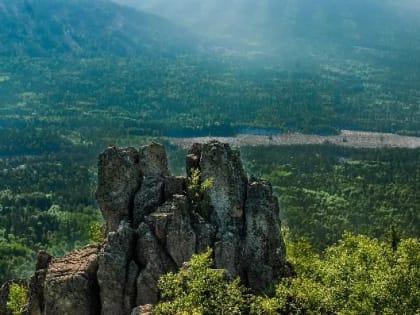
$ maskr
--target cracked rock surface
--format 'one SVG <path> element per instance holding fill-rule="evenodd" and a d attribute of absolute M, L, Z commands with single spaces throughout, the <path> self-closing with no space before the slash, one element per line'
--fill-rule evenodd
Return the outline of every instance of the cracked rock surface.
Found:
<path fill-rule="evenodd" d="M 203 144 L 193 144 L 186 158 L 186 174 L 190 176 L 198 168 L 200 176 L 198 185 L 209 179 L 213 184 L 197 196 L 192 190 L 190 177 L 174 177 L 170 175 L 166 153 L 162 145 L 153 143 L 140 149 L 109 147 L 99 156 L 98 169 L 98 186 L 96 196 L 106 223 L 106 240 L 99 246 L 91 245 L 60 258 L 53 258 L 45 253 L 40 253 L 36 272 L 29 282 L 30 300 L 27 313 L 37 315 L 52 314 L 122 315 L 148 313 L 151 304 L 159 302 L 157 283 L 160 276 L 168 272 L 174 272 L 195 253 L 201 253 L 211 246 L 213 250 L 216 267 L 225 269 L 229 277 L 241 277 L 245 285 L 255 292 L 260 292 L 288 274 L 284 243 L 280 233 L 279 205 L 268 182 L 256 179 L 248 179 L 244 172 L 238 151 L 231 149 L 229 145 L 214 141 Z"/>

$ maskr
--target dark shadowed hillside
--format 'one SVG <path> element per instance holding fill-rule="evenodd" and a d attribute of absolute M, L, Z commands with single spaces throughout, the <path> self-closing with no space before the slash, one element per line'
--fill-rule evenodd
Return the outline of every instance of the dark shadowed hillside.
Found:
<path fill-rule="evenodd" d="M 197 47 L 197 42 L 186 30 L 174 25 L 162 18 L 127 8 L 105 0 L 88 1 L 84 0 L 60 0 L 54 1 L 40 0 L 10 1 L 0 0 L 0 56 L 27 56 L 34 57 L 66 54 L 86 57 L 102 55 L 131 56 L 141 54 L 170 55 L 194 51 Z"/>

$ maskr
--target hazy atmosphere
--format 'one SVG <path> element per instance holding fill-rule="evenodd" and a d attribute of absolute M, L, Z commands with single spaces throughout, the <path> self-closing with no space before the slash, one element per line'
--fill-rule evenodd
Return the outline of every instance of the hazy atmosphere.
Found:
<path fill-rule="evenodd" d="M 361 1 L 357 0 L 347 1 L 325 0 L 316 1 L 302 0 L 286 0 L 274 1 L 270 0 L 256 1 L 249 0 L 237 1 L 134 1 L 119 0 L 118 2 L 161 16 L 186 27 L 190 30 L 212 39 L 224 39 L 227 46 L 236 47 L 240 44 L 247 45 L 249 50 L 254 49 L 263 53 L 280 53 L 289 45 L 294 45 L 296 49 L 310 47 L 317 50 L 325 43 L 345 49 L 351 49 L 355 46 L 365 46 L 374 49 L 392 49 L 394 39 L 404 37 L 407 47 L 413 39 L 418 45 L 419 16 L 420 4 L 416 1 L 379 1 L 375 0 Z"/>

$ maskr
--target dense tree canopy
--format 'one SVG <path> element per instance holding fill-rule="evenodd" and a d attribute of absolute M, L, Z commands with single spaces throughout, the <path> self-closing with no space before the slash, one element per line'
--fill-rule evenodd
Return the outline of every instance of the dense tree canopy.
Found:
<path fill-rule="evenodd" d="M 194 257 L 176 274 L 171 273 L 162 277 L 160 281 L 163 301 L 154 308 L 154 314 L 254 314 L 259 315 L 286 314 L 417 314 L 420 310 L 420 242 L 416 239 L 403 239 L 395 250 L 387 243 L 361 235 L 345 233 L 339 242 L 329 247 L 320 255 L 314 252 L 307 241 L 288 241 L 288 257 L 295 269 L 296 276 L 283 279 L 276 287 L 274 295 L 252 295 L 241 286 L 238 279 L 231 281 L 226 278 L 223 271 L 212 269 L 211 251 Z"/>

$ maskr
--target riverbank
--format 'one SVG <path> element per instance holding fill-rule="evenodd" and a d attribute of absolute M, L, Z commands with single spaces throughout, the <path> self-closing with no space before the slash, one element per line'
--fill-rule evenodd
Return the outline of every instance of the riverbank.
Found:
<path fill-rule="evenodd" d="M 202 137 L 180 138 L 167 138 L 170 142 L 182 148 L 187 149 L 194 143 L 203 143 L 213 139 L 224 142 L 236 147 L 249 146 L 264 146 L 275 145 L 273 146 L 323 144 L 328 143 L 344 147 L 363 148 L 420 148 L 420 137 L 416 137 L 402 136 L 389 133 L 369 132 L 342 130 L 340 134 L 331 136 L 308 135 L 299 133 L 294 133 L 271 135 L 261 135 L 239 134 L 234 137 Z"/>

